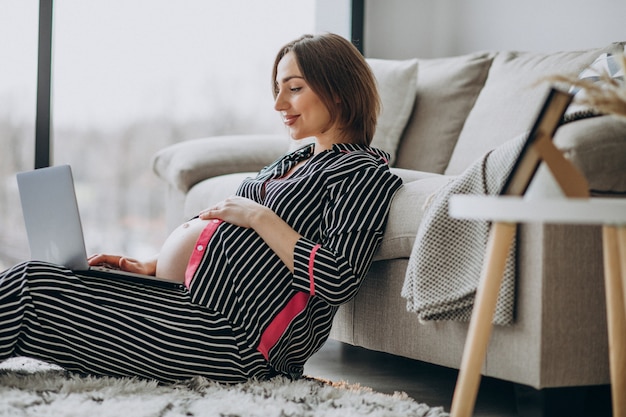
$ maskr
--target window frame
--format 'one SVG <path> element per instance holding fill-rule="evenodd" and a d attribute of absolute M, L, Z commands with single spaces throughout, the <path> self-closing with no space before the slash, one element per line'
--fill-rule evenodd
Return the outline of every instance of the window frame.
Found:
<path fill-rule="evenodd" d="M 35 136 L 35 169 L 49 167 L 52 161 L 51 124 L 51 86 L 52 64 L 52 48 L 54 13 L 54 0 L 40 0 L 39 5 L 38 61 L 37 76 L 37 94 Z M 364 26 L 365 0 L 351 0 L 351 23 L 351 40 L 362 54 L 364 53 Z"/>

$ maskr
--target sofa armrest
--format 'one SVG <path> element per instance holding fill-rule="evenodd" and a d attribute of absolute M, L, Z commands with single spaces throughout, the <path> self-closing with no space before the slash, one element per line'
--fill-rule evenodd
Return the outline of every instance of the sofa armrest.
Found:
<path fill-rule="evenodd" d="M 205 179 L 226 174 L 249 171 L 258 171 L 278 158 L 288 151 L 290 141 L 283 135 L 234 135 L 232 136 L 217 136 L 185 141 L 166 147 L 155 154 L 152 160 L 152 165 L 154 172 L 171 186 L 185 193 L 194 185 Z"/>
<path fill-rule="evenodd" d="M 626 138 L 626 117 L 610 116 L 602 116 L 566 123 L 557 130 L 554 140 L 556 145 L 582 172 L 588 181 L 592 194 L 597 195 L 622 195 L 626 194 Z"/>

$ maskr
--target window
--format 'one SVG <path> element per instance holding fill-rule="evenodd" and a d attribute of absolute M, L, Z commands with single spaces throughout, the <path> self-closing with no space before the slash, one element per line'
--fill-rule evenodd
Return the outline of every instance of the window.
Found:
<path fill-rule="evenodd" d="M 139 257 L 156 252 L 167 233 L 164 216 L 165 186 L 151 171 L 151 156 L 161 148 L 183 140 L 221 134 L 282 132 L 282 125 L 273 108 L 270 86 L 271 67 L 278 48 L 288 41 L 314 30 L 314 0 L 229 1 L 193 0 L 178 2 L 171 0 L 101 0 L 85 2 L 80 0 L 57 0 L 54 5 L 52 108 L 53 164 L 72 164 L 88 253 L 99 252 L 119 253 Z M 1 56 L 9 56 L 10 72 L 0 78 L 0 177 L 4 184 L 0 197 L 1 218 L 0 269 L 29 257 L 14 173 L 33 168 L 38 5 L 36 1 L 4 2 L 0 25 L 0 35 L 14 42 L 0 45 Z"/>
<path fill-rule="evenodd" d="M 29 255 L 15 178 L 15 173 L 33 165 L 34 155 L 34 134 L 36 99 L 38 17 L 38 9 L 36 1 L 14 2 L 3 1 L 0 16 L 0 53 L 2 60 L 0 72 L 0 247 L 0 271 L 17 260 L 22 260 Z"/>

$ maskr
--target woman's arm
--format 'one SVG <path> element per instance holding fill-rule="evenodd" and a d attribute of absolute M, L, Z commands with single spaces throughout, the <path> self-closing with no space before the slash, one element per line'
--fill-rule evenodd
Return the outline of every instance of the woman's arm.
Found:
<path fill-rule="evenodd" d="M 340 178 L 328 186 L 329 193 L 321 230 L 323 235 L 318 242 L 302 237 L 297 243 L 294 250 L 294 263 L 293 286 L 299 290 L 321 298 L 333 306 L 348 302 L 357 292 L 366 273 L 370 266 L 375 252 L 382 240 L 387 217 L 393 196 L 402 183 L 400 178 L 392 174 L 385 166 L 375 167 L 368 166 Z"/>

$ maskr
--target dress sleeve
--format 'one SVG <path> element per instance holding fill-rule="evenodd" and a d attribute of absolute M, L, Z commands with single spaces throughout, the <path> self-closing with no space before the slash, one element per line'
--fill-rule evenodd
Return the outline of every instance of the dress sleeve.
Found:
<path fill-rule="evenodd" d="M 389 210 L 393 196 L 402 184 L 400 178 L 391 173 L 386 165 L 382 165 L 353 172 L 335 183 L 328 186 L 328 199 L 324 212 L 323 226 L 324 234 L 321 242 L 315 242 L 303 237 L 296 244 L 294 254 L 294 286 L 297 290 L 321 297 L 333 306 L 348 302 L 356 293 L 372 261 L 373 256 L 382 239 Z"/>

